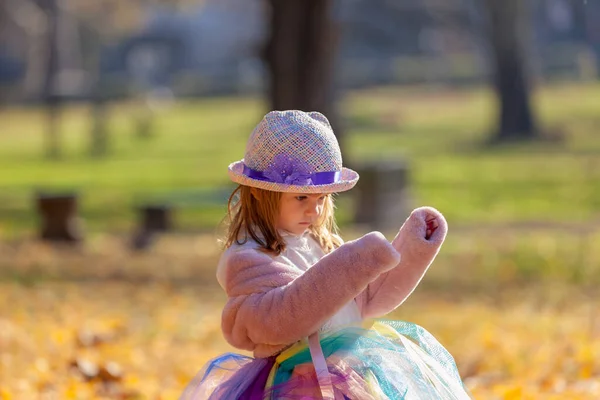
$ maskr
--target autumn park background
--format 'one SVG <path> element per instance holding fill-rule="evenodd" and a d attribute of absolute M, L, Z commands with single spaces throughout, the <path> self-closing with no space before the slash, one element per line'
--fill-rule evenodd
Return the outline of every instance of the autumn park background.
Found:
<path fill-rule="evenodd" d="M 228 163 L 241 158 L 251 129 L 269 109 L 320 110 L 332 120 L 347 164 L 363 175 L 358 187 L 337 197 L 339 223 L 346 241 L 377 228 L 391 240 L 413 206 L 432 205 L 444 213 L 451 229 L 443 249 L 418 289 L 391 317 L 423 325 L 453 353 L 464 381 L 475 399 L 600 399 L 600 80 L 600 3 L 594 0 L 395 0 L 286 0 L 168 1 L 0 0 L 0 399 L 175 399 L 206 360 L 232 349 L 220 335 L 220 311 L 226 298 L 215 280 L 220 225 L 231 186 L 225 173 Z"/>

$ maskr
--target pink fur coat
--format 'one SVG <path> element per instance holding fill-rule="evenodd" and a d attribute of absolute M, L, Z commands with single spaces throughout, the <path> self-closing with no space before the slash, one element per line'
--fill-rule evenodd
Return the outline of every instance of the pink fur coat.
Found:
<path fill-rule="evenodd" d="M 235 253 L 227 259 L 224 284 L 228 299 L 222 314 L 222 330 L 227 341 L 237 348 L 252 351 L 256 357 L 268 357 L 316 331 L 343 306 L 354 299 L 363 318 L 379 317 L 392 311 L 405 301 L 418 284 L 439 251 L 447 232 L 447 224 L 443 216 L 434 208 L 422 207 L 412 212 L 391 243 L 379 232 L 372 232 L 356 240 L 348 242 L 326 255 L 304 272 L 276 260 L 271 256 L 255 249 L 244 249 Z M 425 238 L 427 216 L 436 216 L 439 226 L 427 241 Z"/>

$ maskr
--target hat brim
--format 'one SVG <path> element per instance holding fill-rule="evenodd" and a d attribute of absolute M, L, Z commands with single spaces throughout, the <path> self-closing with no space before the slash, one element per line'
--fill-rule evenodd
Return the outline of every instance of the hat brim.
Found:
<path fill-rule="evenodd" d="M 347 191 L 355 186 L 359 178 L 358 173 L 348 168 L 343 167 L 340 175 L 340 179 L 335 183 L 319 185 L 292 185 L 281 183 L 277 183 L 250 178 L 243 173 L 244 167 L 243 160 L 229 164 L 228 170 L 229 176 L 232 181 L 242 185 L 278 192 L 301 193 L 331 193 Z"/>

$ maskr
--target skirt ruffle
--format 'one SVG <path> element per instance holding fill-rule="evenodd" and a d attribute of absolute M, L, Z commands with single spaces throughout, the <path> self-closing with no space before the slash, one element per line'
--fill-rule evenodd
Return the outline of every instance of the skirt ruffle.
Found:
<path fill-rule="evenodd" d="M 375 320 L 365 322 L 360 326 L 349 326 L 322 333 L 320 341 L 331 377 L 336 399 L 369 400 L 406 399 L 448 400 L 471 399 L 463 385 L 454 360 L 447 350 L 428 332 L 420 326 L 405 321 Z M 276 356 L 260 359 L 233 353 L 224 354 L 208 362 L 187 387 L 180 400 L 270 400 L 281 399 L 288 400 L 321 398 L 319 387 L 307 342 L 302 340 Z"/>

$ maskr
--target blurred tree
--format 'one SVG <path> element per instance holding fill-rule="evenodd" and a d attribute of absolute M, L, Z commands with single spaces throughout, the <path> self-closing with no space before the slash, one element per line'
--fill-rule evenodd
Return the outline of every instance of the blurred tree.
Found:
<path fill-rule="evenodd" d="M 529 37 L 528 9 L 529 1 L 517 0 L 485 0 L 488 17 L 488 35 L 492 49 L 493 71 L 493 83 L 499 102 L 499 118 L 497 131 L 494 138 L 495 141 L 500 141 L 530 139 L 538 136 L 537 122 L 531 104 L 531 88 L 528 73 L 527 51 L 526 46 Z"/>
<path fill-rule="evenodd" d="M 594 2 L 588 1 L 584 1 L 583 4 L 577 3 L 577 13 L 581 16 L 580 19 L 584 21 L 583 26 L 584 36 L 586 41 L 589 45 L 594 59 L 595 69 L 599 79 L 600 77 L 600 2 L 596 1 Z"/>
<path fill-rule="evenodd" d="M 46 153 L 47 157 L 55 159 L 60 157 L 60 136 L 59 131 L 61 99 L 58 93 L 57 80 L 57 76 L 59 64 L 59 52 L 58 29 L 60 14 L 60 9 L 59 0 L 44 0 L 39 2 L 47 15 L 47 19 L 48 27 L 46 37 L 47 46 L 46 49 L 46 67 L 43 96 L 47 112 L 47 130 Z"/>
<path fill-rule="evenodd" d="M 101 83 L 100 72 L 100 33 L 96 31 L 93 39 L 90 40 L 93 44 L 90 76 L 91 80 L 90 86 L 91 86 L 92 116 L 91 141 L 90 146 L 90 155 L 97 157 L 106 155 L 108 151 L 108 139 L 107 122 L 108 114 L 106 104 L 106 97 Z"/>
<path fill-rule="evenodd" d="M 4 64 L 7 60 L 6 55 L 14 67 L 8 70 L 13 72 L 10 77 L 16 81 L 23 80 L 21 84 L 13 82 L 17 92 L 23 92 L 28 95 L 39 95 L 39 92 L 28 90 L 33 87 L 39 89 L 43 80 L 43 63 L 40 59 L 44 55 L 40 41 L 44 41 L 45 16 L 36 4 L 28 0 L 0 0 L 0 46 Z M 28 59 L 23 71 L 21 63 L 21 59 Z M 6 100 L 13 96 L 4 92 L 2 95 L 7 95 Z M 36 52 L 31 51 L 37 44 Z M 6 63 L 1 68 L 6 69 Z M 35 81 L 35 86 L 30 84 Z"/>
<path fill-rule="evenodd" d="M 101 77 L 101 48 L 106 36 L 113 34 L 111 21 L 115 10 L 114 4 L 105 0 L 101 0 L 91 3 L 79 2 L 59 4 L 58 8 L 61 24 L 59 31 L 59 44 L 69 48 L 72 58 L 76 58 L 78 62 L 65 59 L 66 49 L 60 49 L 61 56 L 55 67 L 60 74 L 64 69 L 81 70 L 82 81 L 75 94 L 89 99 L 91 106 L 91 120 L 89 154 L 95 157 L 105 156 L 108 151 L 108 136 L 107 123 L 108 115 L 106 94 Z M 55 92 L 60 96 L 67 95 L 64 87 L 56 87 Z M 45 3 L 47 8 L 51 1 L 61 1 L 59 0 L 36 0 L 41 3 Z M 71 29 L 65 29 L 68 22 Z"/>
<path fill-rule="evenodd" d="M 333 69 L 339 42 L 339 28 L 331 17 L 333 0 L 268 0 L 271 8 L 270 19 L 270 30 L 264 57 L 269 71 L 269 90 L 270 110 L 299 109 L 305 111 L 319 111 L 326 115 L 332 125 L 342 147 L 342 133 L 334 99 Z"/>
<path fill-rule="evenodd" d="M 111 19 L 114 9 L 108 2 L 97 2 L 98 11 L 91 16 L 83 20 L 87 29 L 88 37 L 88 50 L 89 58 L 88 63 L 89 67 L 91 111 L 92 125 L 90 135 L 91 136 L 89 154 L 94 157 L 100 157 L 105 156 L 108 152 L 108 144 L 109 140 L 107 127 L 108 113 L 106 97 L 101 78 L 101 54 L 102 41 L 106 33 L 106 28 L 111 25 L 106 23 Z"/>

